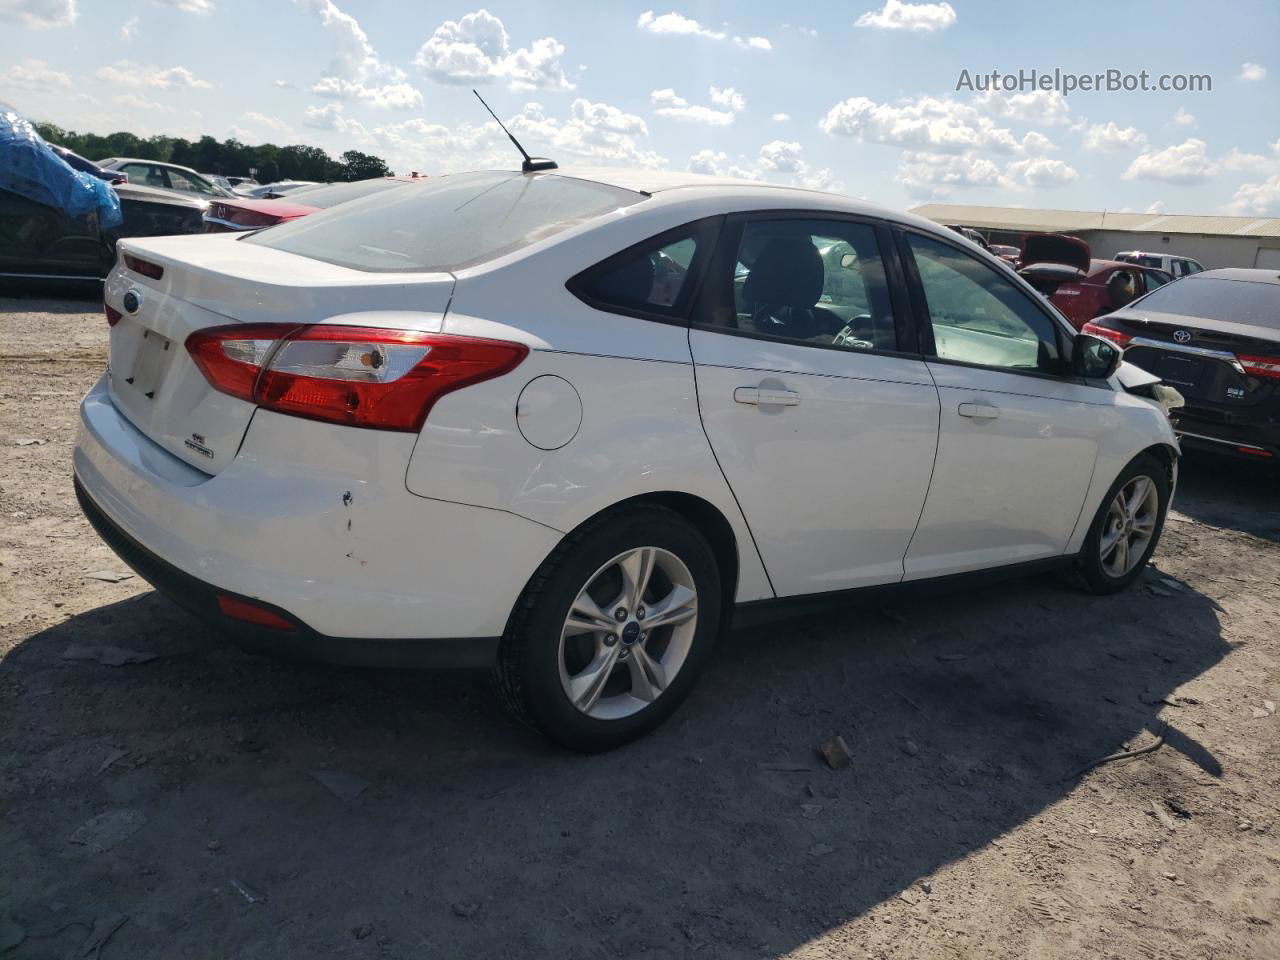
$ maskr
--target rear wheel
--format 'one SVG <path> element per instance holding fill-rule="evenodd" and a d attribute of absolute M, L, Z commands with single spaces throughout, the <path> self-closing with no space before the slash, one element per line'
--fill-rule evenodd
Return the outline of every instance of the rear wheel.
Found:
<path fill-rule="evenodd" d="M 652 730 L 670 715 L 688 693 L 709 654 L 719 626 L 721 585 L 713 552 L 699 532 L 672 510 L 646 505 L 609 516 L 566 538 L 533 578 L 513 617 L 500 647 L 497 682 L 506 704 L 552 740 L 575 750 L 598 751 L 617 746 Z"/>
<path fill-rule="evenodd" d="M 1111 593 L 1125 588 L 1140 576 L 1156 547 L 1164 522 L 1170 498 L 1170 481 L 1164 464 L 1149 454 L 1142 454 L 1133 460 L 1120 475 L 1104 498 L 1086 538 L 1080 561 L 1081 572 L 1089 588 L 1095 593 Z"/>

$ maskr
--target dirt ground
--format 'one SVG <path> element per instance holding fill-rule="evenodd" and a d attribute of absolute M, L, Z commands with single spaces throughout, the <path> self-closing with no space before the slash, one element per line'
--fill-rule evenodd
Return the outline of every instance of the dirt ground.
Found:
<path fill-rule="evenodd" d="M 84 577 L 95 570 L 127 571 L 79 516 L 69 476 L 78 400 L 103 369 L 106 326 L 93 300 L 0 296 L 0 955 L 25 958 L 136 958 L 433 957 L 1280 958 L 1280 664 L 1280 474 L 1189 455 L 1155 567 L 1133 591 L 1099 600 L 1052 576 L 886 606 L 871 605 L 733 634 L 674 721 L 646 740 L 608 755 L 582 758 L 553 749 L 506 719 L 481 676 L 344 670 L 255 658 L 235 650 L 134 578 L 114 584 Z M 101 644 L 155 655 L 149 662 L 112 666 L 67 655 Z M 1071 776 L 1093 758 L 1148 743 L 1167 723 L 1166 743 L 1155 752 Z M 849 769 L 829 771 L 813 748 L 839 732 L 854 755 Z"/>

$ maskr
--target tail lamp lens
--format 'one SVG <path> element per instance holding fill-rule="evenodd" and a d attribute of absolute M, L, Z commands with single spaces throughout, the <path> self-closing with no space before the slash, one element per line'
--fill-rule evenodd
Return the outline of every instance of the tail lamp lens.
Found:
<path fill-rule="evenodd" d="M 1272 356 L 1257 356 L 1237 354 L 1237 358 L 1246 373 L 1252 376 L 1273 379 L 1280 379 L 1280 357 Z"/>
<path fill-rule="evenodd" d="M 1081 332 L 1108 340 L 1123 349 L 1129 344 L 1133 337 L 1120 331 L 1089 321 L 1082 326 Z"/>
<path fill-rule="evenodd" d="M 188 337 L 186 347 L 212 387 L 275 412 L 372 429 L 419 431 L 434 403 L 446 393 L 508 373 L 524 359 L 529 349 L 522 344 L 479 338 L 351 326 L 234 325 L 199 331 Z"/>

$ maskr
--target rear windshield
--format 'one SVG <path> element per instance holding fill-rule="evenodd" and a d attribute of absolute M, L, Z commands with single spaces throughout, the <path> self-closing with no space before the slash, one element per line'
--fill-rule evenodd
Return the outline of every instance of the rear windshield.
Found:
<path fill-rule="evenodd" d="M 1191 276 L 1158 288 L 1140 300 L 1140 309 L 1186 316 L 1264 326 L 1273 329 L 1280 329 L 1280 283 L 1248 281 Z"/>
<path fill-rule="evenodd" d="M 290 199 L 297 199 L 299 203 L 323 209 L 396 187 L 407 186 L 405 181 L 387 178 L 375 178 L 360 181 L 313 186 L 306 186 L 290 191 Z"/>
<path fill-rule="evenodd" d="M 525 175 L 509 172 L 484 172 L 435 177 L 420 185 L 407 184 L 401 190 L 385 190 L 244 238 L 244 241 L 355 269 L 376 272 L 424 272 L 451 271 L 502 256 L 578 224 L 642 200 L 645 195 L 593 182 L 552 175 Z M 311 202 L 301 195 L 298 202 Z"/>

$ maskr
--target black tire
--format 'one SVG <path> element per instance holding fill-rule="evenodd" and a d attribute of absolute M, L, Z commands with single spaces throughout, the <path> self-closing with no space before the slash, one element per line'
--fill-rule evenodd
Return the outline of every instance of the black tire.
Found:
<path fill-rule="evenodd" d="M 1111 594 L 1126 588 L 1141 576 L 1157 545 L 1164 526 L 1170 499 L 1171 487 L 1168 469 L 1156 456 L 1145 453 L 1138 456 L 1121 472 L 1104 497 L 1093 520 L 1081 552 L 1078 568 L 1087 588 L 1096 594 Z M 1100 546 L 1110 507 L 1120 490 L 1138 476 L 1146 476 L 1155 484 L 1158 498 L 1158 507 L 1154 532 L 1136 564 L 1127 573 L 1116 577 L 1107 570 L 1102 560 Z"/>
<path fill-rule="evenodd" d="M 677 513 L 659 505 L 644 505 L 604 515 L 565 538 L 535 573 L 513 612 L 499 648 L 495 679 L 500 697 L 512 713 L 558 744 L 582 752 L 597 752 L 614 748 L 648 733 L 665 721 L 687 696 L 710 655 L 719 629 L 722 585 L 714 553 L 702 534 Z M 697 618 L 691 645 L 681 668 L 664 691 L 640 711 L 619 719 L 600 720 L 580 712 L 565 693 L 560 680 L 560 635 L 571 605 L 596 571 L 626 550 L 647 546 L 659 547 L 675 555 L 691 573 L 697 595 Z"/>

